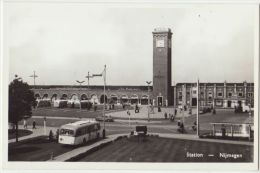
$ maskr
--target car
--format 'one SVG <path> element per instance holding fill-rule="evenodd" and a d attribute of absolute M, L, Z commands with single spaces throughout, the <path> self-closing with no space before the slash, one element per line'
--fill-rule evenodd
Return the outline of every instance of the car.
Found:
<path fill-rule="evenodd" d="M 243 105 L 242 107 L 242 111 L 245 112 L 250 112 L 254 110 L 254 108 L 252 108 L 250 104 L 246 105 Z"/>
<path fill-rule="evenodd" d="M 208 106 L 201 106 L 199 110 L 200 110 L 200 114 L 202 114 L 206 113 L 211 112 L 211 108 Z"/>
<path fill-rule="evenodd" d="M 110 116 L 105 116 L 105 122 L 114 122 L 114 119 Z M 104 121 L 104 117 L 103 116 L 99 116 L 95 118 L 97 122 L 98 121 Z"/>

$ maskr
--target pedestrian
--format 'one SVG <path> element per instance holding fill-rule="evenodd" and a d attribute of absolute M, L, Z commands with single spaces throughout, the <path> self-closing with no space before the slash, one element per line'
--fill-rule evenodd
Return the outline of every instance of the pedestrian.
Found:
<path fill-rule="evenodd" d="M 33 124 L 33 129 L 36 129 L 36 123 L 34 119 Z"/>
<path fill-rule="evenodd" d="M 189 114 L 192 114 L 192 108 L 189 108 Z"/>
<path fill-rule="evenodd" d="M 165 111 L 164 117 L 165 115 L 165 119 L 167 119 L 167 113 Z"/>
<path fill-rule="evenodd" d="M 224 125 L 223 123 L 221 127 L 222 137 L 225 138 L 226 134 L 226 129 Z"/>
<path fill-rule="evenodd" d="M 58 143 L 59 140 L 59 129 L 57 129 L 56 132 L 56 139 Z"/>
<path fill-rule="evenodd" d="M 177 124 L 179 127 L 181 123 L 179 119 Z"/>
<path fill-rule="evenodd" d="M 180 129 L 181 133 L 184 133 L 184 123 L 182 123 L 184 122 L 180 123 Z"/>
<path fill-rule="evenodd" d="M 177 114 L 177 109 L 175 107 L 174 111 L 176 117 Z"/>
<path fill-rule="evenodd" d="M 172 113 L 171 118 L 172 123 L 174 120 L 174 115 Z"/>
<path fill-rule="evenodd" d="M 195 120 L 192 127 L 193 131 L 196 131 L 197 127 L 197 124 Z"/>
<path fill-rule="evenodd" d="M 27 121 L 24 117 L 24 129 L 27 129 Z"/>
<path fill-rule="evenodd" d="M 49 135 L 49 141 L 53 141 L 53 134 L 52 130 L 50 130 Z"/>

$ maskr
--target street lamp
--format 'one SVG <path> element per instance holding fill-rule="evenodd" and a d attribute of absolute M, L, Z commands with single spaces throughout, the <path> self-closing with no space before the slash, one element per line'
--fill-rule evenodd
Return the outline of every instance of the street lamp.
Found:
<path fill-rule="evenodd" d="M 80 111 L 81 109 L 81 99 L 80 94 L 81 88 L 81 84 L 82 84 L 86 81 L 80 81 L 76 80 L 77 84 L 78 82 L 80 86 L 79 90 L 79 94 L 80 106 Z"/>
<path fill-rule="evenodd" d="M 28 77 L 32 77 L 34 80 L 34 90 L 35 88 L 35 79 L 38 77 L 35 73 L 35 71 L 34 72 L 33 70 L 34 74 Z"/>
<path fill-rule="evenodd" d="M 89 88 L 89 79 L 94 77 L 92 76 L 90 76 L 88 71 L 88 75 L 86 77 L 88 80 L 88 90 Z"/>
<path fill-rule="evenodd" d="M 106 65 L 104 65 L 104 69 L 102 73 L 100 74 L 93 74 L 92 77 L 102 77 L 103 75 L 104 83 L 104 92 L 103 90 L 104 94 L 102 95 L 104 95 L 104 99 L 103 114 L 103 138 L 105 138 L 105 114 L 106 100 L 106 96 L 105 98 L 106 94 L 106 90 L 105 92 L 106 84 Z"/>
<path fill-rule="evenodd" d="M 200 129 L 199 122 L 200 124 L 199 119 L 199 111 L 200 107 L 199 102 L 200 104 L 199 94 L 200 90 L 199 85 L 199 78 L 197 81 L 197 115 L 196 119 L 197 125 L 197 135 L 199 138 L 200 132 L 199 134 Z"/>
<path fill-rule="evenodd" d="M 150 98 L 149 96 L 150 94 L 149 85 L 153 82 L 151 81 L 146 81 L 148 88 L 148 121 L 150 121 L 150 114 L 149 110 L 150 112 L 149 108 L 150 102 L 149 104 L 150 100 L 149 102 Z"/>

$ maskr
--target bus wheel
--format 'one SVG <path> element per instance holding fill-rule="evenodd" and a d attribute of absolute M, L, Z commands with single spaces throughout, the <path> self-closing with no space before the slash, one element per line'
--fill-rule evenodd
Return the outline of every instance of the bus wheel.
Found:
<path fill-rule="evenodd" d="M 85 145 L 87 143 L 85 137 L 83 140 L 83 144 Z"/>

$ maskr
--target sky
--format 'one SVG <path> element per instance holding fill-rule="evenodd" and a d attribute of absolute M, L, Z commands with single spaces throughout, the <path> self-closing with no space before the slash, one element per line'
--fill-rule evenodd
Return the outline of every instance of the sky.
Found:
<path fill-rule="evenodd" d="M 252 82 L 254 75 L 254 57 L 255 7 L 251 5 L 204 5 L 186 6 L 140 5 L 134 6 L 79 3 L 49 3 L 17 2 L 5 2 L 5 13 L 6 49 L 9 62 L 9 82 L 18 74 L 25 81 L 32 85 L 34 80 L 29 77 L 35 69 L 37 75 L 36 84 L 45 85 L 77 85 L 76 80 L 87 82 L 86 74 L 102 73 L 105 63 L 107 67 L 107 85 L 146 85 L 146 81 L 152 81 L 153 59 L 152 31 L 158 27 L 170 28 L 173 32 L 172 39 L 172 85 L 181 82 L 196 82 L 197 78 L 204 82 L 241 82 L 245 81 Z M 90 85 L 103 85 L 103 78 L 90 78 Z"/>

